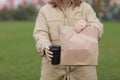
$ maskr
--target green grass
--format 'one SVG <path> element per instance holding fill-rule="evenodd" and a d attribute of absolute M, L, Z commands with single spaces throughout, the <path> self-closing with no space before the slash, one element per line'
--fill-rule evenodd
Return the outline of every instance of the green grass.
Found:
<path fill-rule="evenodd" d="M 23 21 L 19 22 L 0 22 L 0 80 L 39 80 L 40 74 L 40 58 L 37 54 L 35 47 L 35 43 L 33 39 L 32 34 L 34 27 L 34 22 L 26 22 Z M 104 33 L 103 37 L 100 42 L 100 49 L 99 64 L 97 67 L 97 71 L 99 80 L 120 80 L 120 75 L 119 77 L 120 71 L 120 34 L 120 22 L 104 22 Z"/>
<path fill-rule="evenodd" d="M 105 22 L 104 25 L 104 33 L 103 37 L 100 42 L 100 55 L 99 62 L 98 71 L 99 79 L 102 80 L 120 80 L 120 75 L 119 77 L 120 73 L 120 61 L 119 63 L 120 59 L 120 22 L 116 22 L 118 21 L 114 22 Z"/>
<path fill-rule="evenodd" d="M 35 48 L 34 40 L 33 39 L 32 34 L 34 26 L 34 22 L 0 22 L 0 80 L 39 80 L 40 70 L 39 65 L 40 67 L 40 58 L 37 54 Z"/>

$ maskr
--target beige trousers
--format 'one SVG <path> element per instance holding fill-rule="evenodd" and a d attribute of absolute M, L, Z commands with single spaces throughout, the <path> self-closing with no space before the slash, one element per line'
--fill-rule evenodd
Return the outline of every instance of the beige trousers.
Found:
<path fill-rule="evenodd" d="M 41 65 L 41 76 L 40 80 L 97 80 L 96 67 L 97 66 L 68 66 L 56 65 L 52 65 L 51 62 L 46 59 L 46 57 L 43 57 Z"/>

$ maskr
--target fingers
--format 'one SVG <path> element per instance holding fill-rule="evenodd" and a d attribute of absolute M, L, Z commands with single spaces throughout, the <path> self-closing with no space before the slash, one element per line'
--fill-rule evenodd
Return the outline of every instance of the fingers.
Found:
<path fill-rule="evenodd" d="M 53 53 L 50 51 L 48 46 L 45 47 L 45 52 L 47 59 L 51 61 L 53 57 Z"/>
<path fill-rule="evenodd" d="M 49 54 L 46 54 L 47 59 L 51 61 L 53 56 Z"/>
<path fill-rule="evenodd" d="M 75 31 L 76 33 L 80 33 L 81 31 L 81 27 L 77 27 L 79 26 L 75 27 Z"/>
<path fill-rule="evenodd" d="M 75 32 L 78 33 L 79 33 L 86 27 L 87 23 L 85 20 L 80 20 L 75 26 Z"/>
<path fill-rule="evenodd" d="M 49 50 L 50 49 L 47 45 L 45 48 L 45 49 Z"/>

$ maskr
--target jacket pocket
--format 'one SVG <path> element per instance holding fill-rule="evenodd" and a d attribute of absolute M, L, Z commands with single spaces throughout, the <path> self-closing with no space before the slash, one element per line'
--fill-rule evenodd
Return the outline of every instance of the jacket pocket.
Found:
<path fill-rule="evenodd" d="M 59 38 L 59 27 L 61 24 L 61 20 L 50 20 L 52 21 L 48 21 L 48 24 L 50 33 L 50 37 L 51 41 L 57 41 Z"/>

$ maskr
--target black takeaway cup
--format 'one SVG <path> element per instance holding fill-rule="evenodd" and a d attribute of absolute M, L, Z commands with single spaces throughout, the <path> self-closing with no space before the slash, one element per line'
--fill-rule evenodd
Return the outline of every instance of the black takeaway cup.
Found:
<path fill-rule="evenodd" d="M 53 52 L 53 57 L 51 63 L 54 65 L 58 65 L 60 63 L 60 59 L 61 47 L 58 45 L 53 45 L 49 46 L 51 52 Z"/>

